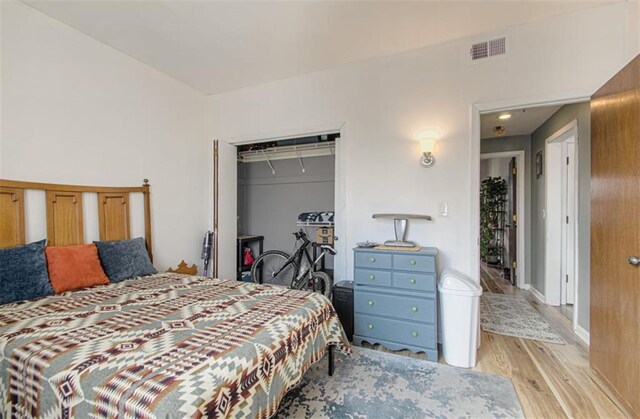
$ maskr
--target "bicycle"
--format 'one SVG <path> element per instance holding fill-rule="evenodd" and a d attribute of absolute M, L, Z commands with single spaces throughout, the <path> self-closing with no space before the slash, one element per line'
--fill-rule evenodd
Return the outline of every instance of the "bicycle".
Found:
<path fill-rule="evenodd" d="M 277 285 L 300 290 L 312 288 L 314 292 L 319 292 L 329 298 L 332 288 L 332 278 L 324 272 L 312 270 L 328 252 L 333 255 L 337 253 L 333 247 L 326 245 L 321 246 L 322 252 L 314 262 L 311 258 L 307 249 L 310 243 L 305 232 L 301 230 L 292 234 L 296 237 L 296 242 L 301 240 L 302 244 L 295 250 L 294 254 L 290 255 L 283 251 L 273 250 L 267 251 L 258 256 L 251 269 L 251 278 L 256 283 Z M 301 273 L 301 264 L 305 256 L 308 264 Z"/>

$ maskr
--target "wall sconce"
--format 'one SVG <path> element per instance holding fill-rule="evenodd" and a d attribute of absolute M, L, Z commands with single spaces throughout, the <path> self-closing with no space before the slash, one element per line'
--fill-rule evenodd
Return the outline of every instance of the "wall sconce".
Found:
<path fill-rule="evenodd" d="M 439 135 L 438 131 L 434 130 L 427 130 L 420 132 L 417 136 L 420 143 L 421 149 L 423 153 L 419 161 L 421 166 L 427 168 L 432 167 L 435 163 L 435 158 L 432 154 L 436 143 L 439 139 Z"/>

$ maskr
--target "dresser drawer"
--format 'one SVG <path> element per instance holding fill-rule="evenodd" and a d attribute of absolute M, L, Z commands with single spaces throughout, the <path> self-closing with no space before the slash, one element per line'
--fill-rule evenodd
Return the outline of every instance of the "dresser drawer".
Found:
<path fill-rule="evenodd" d="M 399 272 L 393 272 L 392 278 L 394 288 L 419 291 L 434 292 L 436 291 L 436 285 L 435 274 L 423 274 Z"/>
<path fill-rule="evenodd" d="M 355 268 L 354 280 L 356 284 L 378 286 L 382 286 L 391 287 L 391 271 L 375 270 Z"/>
<path fill-rule="evenodd" d="M 414 321 L 433 323 L 436 321 L 436 309 L 435 300 L 430 298 L 417 298 L 405 296 L 381 294 L 377 293 L 357 290 L 355 294 L 354 308 L 357 313 L 394 317 Z"/>
<path fill-rule="evenodd" d="M 435 258 L 432 256 L 416 254 L 417 255 L 397 254 L 393 254 L 393 268 L 397 270 L 414 271 L 428 273 L 435 273 Z"/>
<path fill-rule="evenodd" d="M 390 269 L 392 266 L 392 258 L 391 254 L 386 253 L 368 252 L 355 252 L 355 266 L 358 267 L 379 268 L 384 269 Z"/>
<path fill-rule="evenodd" d="M 422 324 L 405 321 L 382 318 L 355 313 L 355 334 L 362 336 L 392 341 L 410 345 L 428 348 L 436 348 L 436 332 L 435 325 Z"/>

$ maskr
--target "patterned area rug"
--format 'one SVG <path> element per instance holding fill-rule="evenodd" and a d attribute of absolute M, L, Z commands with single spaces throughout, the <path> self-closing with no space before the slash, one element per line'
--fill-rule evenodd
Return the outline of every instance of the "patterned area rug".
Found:
<path fill-rule="evenodd" d="M 499 334 L 547 342 L 557 344 L 565 344 L 565 341 L 530 304 L 526 299 L 520 296 L 488 293 L 484 293 L 481 298 L 481 324 L 484 331 Z"/>
<path fill-rule="evenodd" d="M 313 365 L 304 376 L 300 385 L 286 395 L 275 418 L 437 418 L 461 417 L 483 418 L 496 417 L 524 418 L 523 412 L 510 380 L 502 377 L 353 346 L 353 354 L 349 357 L 336 352 L 336 369 L 333 377 L 327 376 L 327 362 L 326 358 Z"/>

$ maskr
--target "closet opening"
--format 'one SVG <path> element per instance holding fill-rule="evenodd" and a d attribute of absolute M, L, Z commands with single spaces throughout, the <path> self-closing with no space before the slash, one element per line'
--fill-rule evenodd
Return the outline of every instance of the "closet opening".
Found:
<path fill-rule="evenodd" d="M 307 249 L 312 261 L 316 261 L 323 251 L 322 244 L 333 246 L 339 234 L 335 229 L 335 212 L 336 143 L 339 139 L 339 132 L 326 134 L 237 145 L 237 279 L 252 282 L 252 267 L 259 256 L 268 251 L 279 251 L 291 256 L 306 241 L 298 234 L 301 230 L 308 241 Z M 315 265 L 303 257 L 300 267 L 324 272 L 334 279 L 334 255 L 326 251 L 324 256 Z M 267 260 L 255 267 L 253 275 L 262 282 Z"/>

